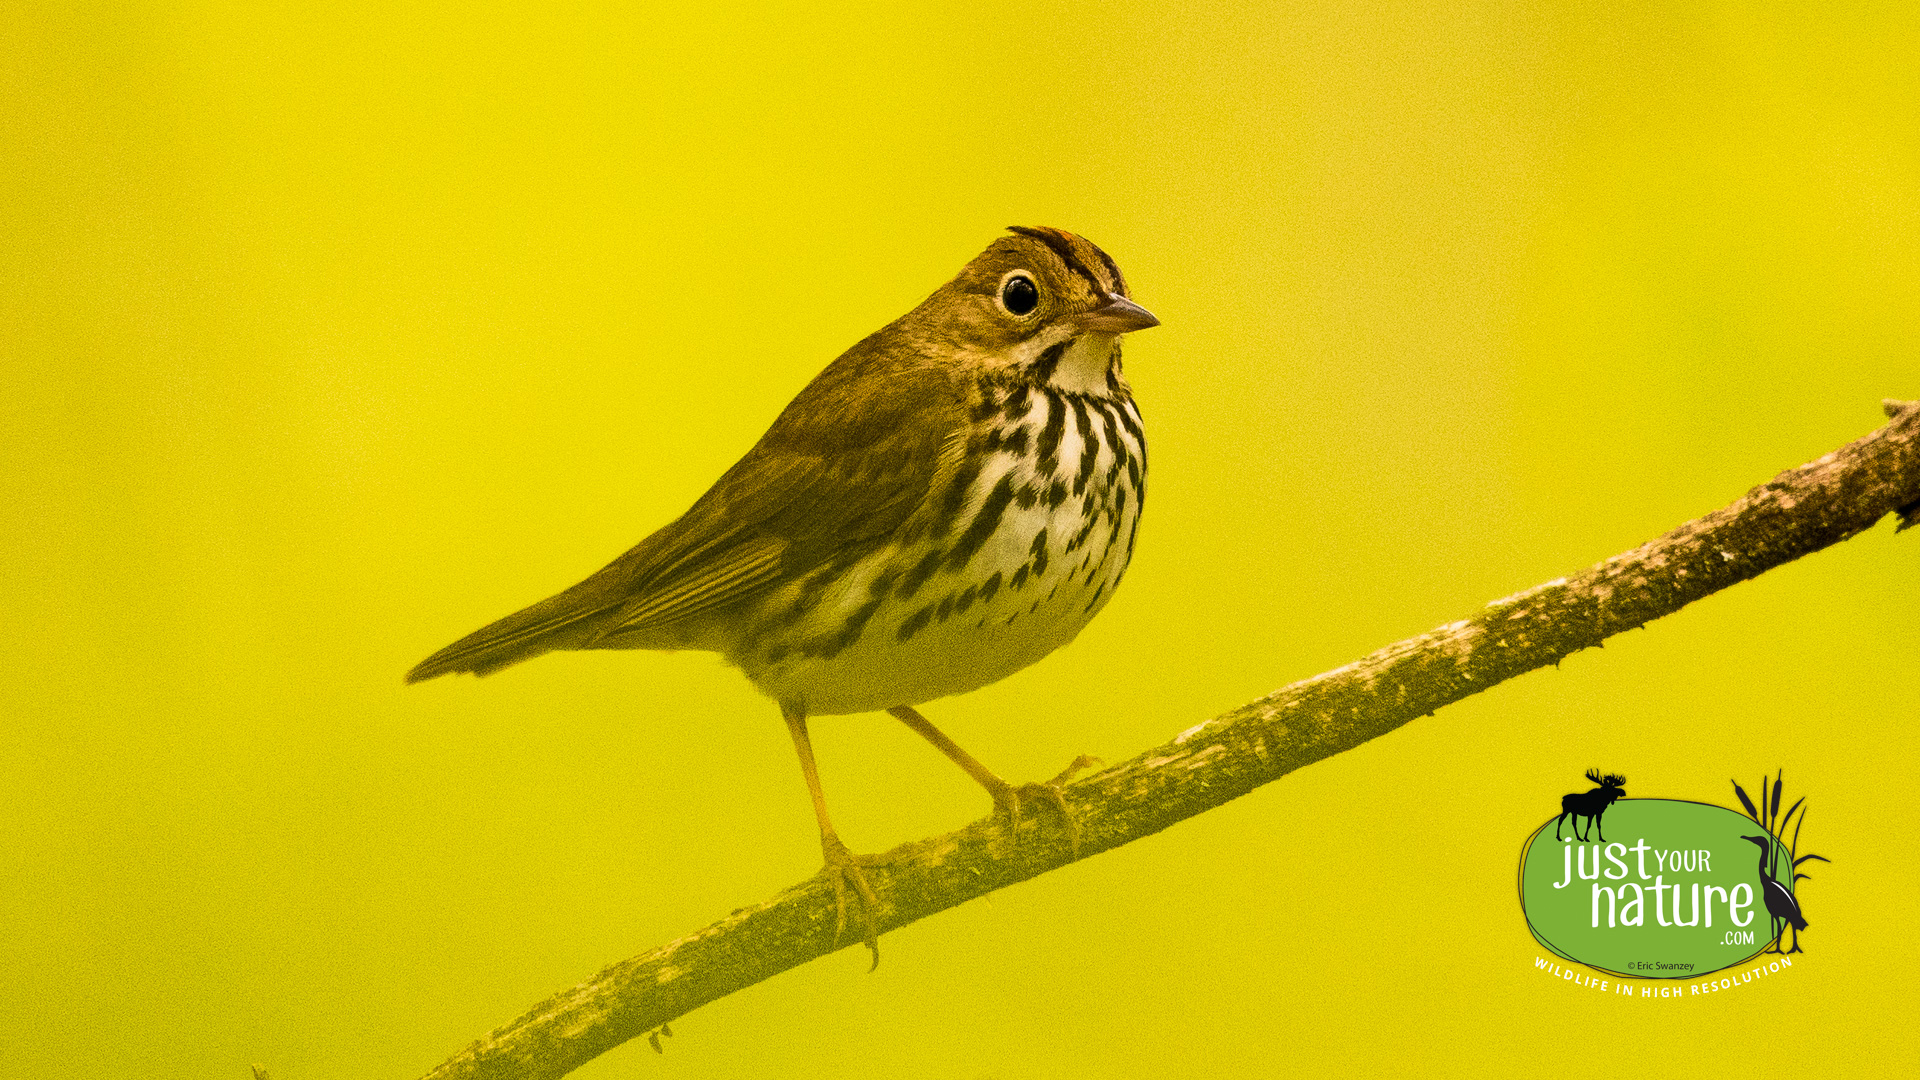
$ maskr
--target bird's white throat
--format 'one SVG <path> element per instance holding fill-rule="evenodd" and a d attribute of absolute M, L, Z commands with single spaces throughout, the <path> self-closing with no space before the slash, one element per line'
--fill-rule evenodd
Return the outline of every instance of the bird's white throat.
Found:
<path fill-rule="evenodd" d="M 1086 394 L 1104 394 L 1108 386 L 1108 377 L 1118 335 L 1088 331 L 1072 340 L 1052 374 L 1049 382 L 1051 386 L 1064 392 Z"/>

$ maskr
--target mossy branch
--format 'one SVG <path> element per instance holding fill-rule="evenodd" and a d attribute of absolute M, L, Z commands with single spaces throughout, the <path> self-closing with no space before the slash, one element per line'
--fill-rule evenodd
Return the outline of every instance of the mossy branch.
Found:
<path fill-rule="evenodd" d="M 1907 527 L 1920 512 L 1920 402 L 1888 402 L 1889 425 L 1800 468 L 1788 470 L 1727 506 L 1585 571 L 1491 603 L 1478 613 L 1278 691 L 1182 732 L 1170 741 L 1066 787 L 1065 800 L 1080 828 L 1077 850 L 1058 820 L 1044 812 L 1025 815 L 1011 837 L 1004 819 L 986 818 L 954 832 L 901 846 L 869 874 L 879 899 L 876 923 L 882 933 L 1166 828 L 1314 762 L 1359 745 L 1434 710 L 1680 609 L 1693 601 L 1862 532 L 1891 512 Z M 648 1034 L 706 1003 L 858 941 L 858 932 L 837 935 L 834 890 L 818 876 L 685 937 L 605 969 L 477 1041 L 428 1074 L 428 1080 L 532 1080 L 558 1077 L 631 1038 Z"/>

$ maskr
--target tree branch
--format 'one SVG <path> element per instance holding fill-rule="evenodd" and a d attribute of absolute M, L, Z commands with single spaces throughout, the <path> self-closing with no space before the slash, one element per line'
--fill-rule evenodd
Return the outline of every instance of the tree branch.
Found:
<path fill-rule="evenodd" d="M 985 818 L 957 831 L 895 848 L 869 875 L 878 895 L 877 928 L 883 932 L 1166 828 L 1312 763 L 1358 745 L 1453 702 L 1673 612 L 1700 598 L 1864 531 L 1891 511 L 1905 528 L 1920 511 L 1920 402 L 1885 402 L 1888 426 L 1754 489 L 1732 504 L 1589 569 L 1494 602 L 1478 613 L 1278 691 L 1183 732 L 1171 741 L 1066 787 L 1065 800 L 1080 828 L 1077 850 L 1057 820 L 1044 813 L 1026 815 L 1011 836 L 1004 819 Z M 852 943 L 858 935 L 837 936 L 834 890 L 818 876 L 677 941 L 612 966 L 477 1041 L 427 1075 L 429 1080 L 556 1078 L 631 1038 L 648 1033 L 706 1003 Z"/>

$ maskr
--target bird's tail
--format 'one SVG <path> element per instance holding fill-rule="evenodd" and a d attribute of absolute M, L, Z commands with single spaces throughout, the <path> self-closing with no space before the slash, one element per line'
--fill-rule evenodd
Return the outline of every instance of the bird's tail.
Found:
<path fill-rule="evenodd" d="M 405 680 L 409 684 L 461 671 L 484 675 L 551 651 L 585 647 L 617 619 L 620 602 L 582 595 L 578 586 L 479 629 L 426 658 L 407 673 Z"/>

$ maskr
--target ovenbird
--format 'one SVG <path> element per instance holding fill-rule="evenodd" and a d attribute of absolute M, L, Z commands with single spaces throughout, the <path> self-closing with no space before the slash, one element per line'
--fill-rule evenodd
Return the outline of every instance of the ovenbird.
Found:
<path fill-rule="evenodd" d="M 870 947 L 875 898 L 857 857 L 837 838 L 826 808 L 806 727 L 809 716 L 886 710 L 934 744 L 990 792 L 996 807 L 1016 815 L 1022 794 L 1048 798 L 1064 813 L 1060 783 L 1014 788 L 925 721 L 914 706 L 996 682 L 1066 644 L 1106 604 L 1128 567 L 1144 493 L 1146 450 L 1141 421 L 1121 368 L 1120 335 L 1159 323 L 1132 301 L 1118 265 L 1092 242 L 1058 229 L 1015 227 L 910 312 L 853 346 L 800 392 L 753 448 L 683 515 L 578 585 L 461 638 L 411 669 L 409 683 L 461 671 L 483 675 L 549 651 L 567 649 L 694 649 L 720 652 L 782 709 L 809 788 L 844 927 L 846 883 L 867 903 Z"/>

